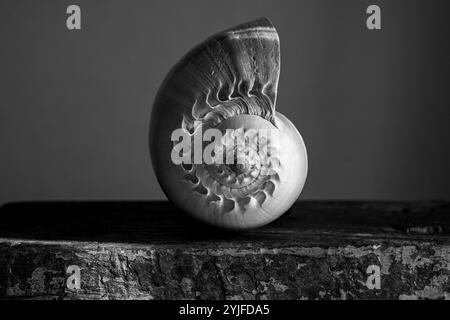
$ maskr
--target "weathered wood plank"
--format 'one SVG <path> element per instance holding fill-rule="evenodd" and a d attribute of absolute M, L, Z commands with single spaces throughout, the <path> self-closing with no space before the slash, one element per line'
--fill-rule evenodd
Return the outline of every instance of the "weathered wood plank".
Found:
<path fill-rule="evenodd" d="M 9 204 L 0 209 L 3 222 L 0 226 L 0 298 L 65 299 L 269 299 L 357 299 L 450 298 L 450 265 L 449 204 L 444 202 L 414 203 L 370 202 L 298 202 L 288 214 L 268 227 L 244 233 L 223 233 L 195 223 L 179 214 L 170 204 L 163 202 L 151 203 L 138 202 L 134 203 L 49 203 Z M 72 265 L 81 267 L 80 290 L 67 288 L 67 268 Z M 378 266 L 380 273 L 380 289 L 371 274 Z"/>

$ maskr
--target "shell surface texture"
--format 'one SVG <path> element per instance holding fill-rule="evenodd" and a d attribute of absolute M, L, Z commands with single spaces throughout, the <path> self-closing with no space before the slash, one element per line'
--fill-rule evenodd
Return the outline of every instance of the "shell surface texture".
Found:
<path fill-rule="evenodd" d="M 280 72 L 280 44 L 277 31 L 268 19 L 263 18 L 246 23 L 214 35 L 187 53 L 171 70 L 158 91 L 151 114 L 149 140 L 151 159 L 158 181 L 169 200 L 183 211 L 208 224 L 227 229 L 242 230 L 259 227 L 269 223 L 284 214 L 299 197 L 307 177 L 307 155 L 303 139 L 293 124 L 283 115 L 275 110 L 278 83 Z"/>

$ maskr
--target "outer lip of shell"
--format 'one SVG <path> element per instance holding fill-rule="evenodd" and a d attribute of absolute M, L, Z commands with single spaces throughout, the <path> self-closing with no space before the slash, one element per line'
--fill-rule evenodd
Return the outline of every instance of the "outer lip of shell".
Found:
<path fill-rule="evenodd" d="M 152 119 L 158 118 L 159 123 L 165 115 L 170 114 L 172 123 L 175 119 L 185 120 L 189 127 L 195 120 L 204 119 L 205 115 L 215 109 L 214 113 L 221 119 L 242 113 L 259 115 L 269 120 L 273 120 L 279 74 L 280 58 L 279 41 L 277 32 L 269 20 L 265 18 L 260 19 L 235 27 L 219 33 L 209 38 L 187 53 L 169 72 L 157 95 L 152 113 Z M 226 101 L 235 101 L 224 106 L 220 108 Z"/>

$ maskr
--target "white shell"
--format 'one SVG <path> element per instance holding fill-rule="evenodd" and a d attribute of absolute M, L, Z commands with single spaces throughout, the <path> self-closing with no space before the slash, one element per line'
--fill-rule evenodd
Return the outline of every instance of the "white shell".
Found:
<path fill-rule="evenodd" d="M 270 21 L 264 18 L 219 33 L 194 48 L 174 66 L 161 86 L 154 103 L 151 118 L 149 140 L 152 163 L 159 182 L 167 197 L 178 207 L 192 216 L 212 225 L 229 229 L 246 229 L 262 226 L 281 216 L 297 200 L 305 183 L 307 172 L 307 158 L 305 145 L 295 126 L 284 116 L 275 110 L 277 88 L 280 69 L 280 51 L 278 34 Z M 247 133 L 253 130 L 276 130 L 279 137 L 275 144 L 277 166 L 273 167 L 269 174 L 261 174 L 265 165 L 258 140 L 253 141 L 254 155 L 237 171 L 236 166 L 197 164 L 188 165 L 174 164 L 171 156 L 174 143 L 171 139 L 172 132 L 180 128 L 192 135 L 200 128 L 216 128 L 225 133 L 225 129 L 240 129 Z"/>

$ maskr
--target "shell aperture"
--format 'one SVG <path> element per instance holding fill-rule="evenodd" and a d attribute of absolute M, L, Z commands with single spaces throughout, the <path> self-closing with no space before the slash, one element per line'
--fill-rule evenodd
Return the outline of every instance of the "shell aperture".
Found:
<path fill-rule="evenodd" d="M 278 81 L 280 72 L 280 49 L 278 33 L 269 20 L 262 18 L 219 33 L 211 37 L 187 53 L 171 70 L 158 91 L 153 107 L 150 124 L 149 140 L 152 163 L 159 182 L 168 199 L 183 211 L 198 219 L 212 225 L 229 229 L 247 229 L 262 226 L 276 219 L 289 209 L 299 196 L 306 180 L 307 170 L 307 160 L 306 149 L 301 136 L 293 124 L 284 116 L 275 110 Z"/>

